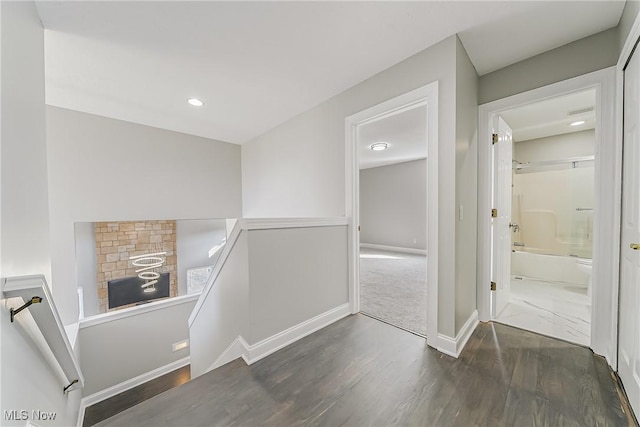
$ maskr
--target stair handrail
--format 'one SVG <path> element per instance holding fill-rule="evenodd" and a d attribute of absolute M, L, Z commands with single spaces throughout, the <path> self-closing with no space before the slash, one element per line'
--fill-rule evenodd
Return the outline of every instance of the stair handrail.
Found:
<path fill-rule="evenodd" d="M 62 388 L 63 394 L 73 389 L 84 386 L 84 377 L 81 371 L 80 366 L 73 348 L 70 342 L 46 280 L 43 275 L 32 275 L 1 278 L 1 288 L 5 298 L 21 298 L 26 303 L 19 307 L 11 307 L 9 314 L 11 323 L 16 323 L 16 318 L 24 316 L 21 312 L 28 309 L 29 312 L 46 343 L 58 366 L 54 365 L 49 354 L 39 344 L 34 337 L 34 342 L 40 349 L 44 356 L 52 365 L 52 369 L 56 370 L 63 375 L 66 382 Z"/>

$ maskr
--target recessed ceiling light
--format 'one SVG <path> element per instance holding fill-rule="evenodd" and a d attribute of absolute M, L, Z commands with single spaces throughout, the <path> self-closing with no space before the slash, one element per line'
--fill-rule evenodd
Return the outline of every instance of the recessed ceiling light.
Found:
<path fill-rule="evenodd" d="M 570 126 L 577 126 L 585 124 L 585 121 L 583 120 L 579 120 L 581 121 L 577 121 L 570 123 Z"/>
<path fill-rule="evenodd" d="M 388 148 L 388 144 L 385 142 L 378 142 L 378 143 L 371 144 L 369 148 L 374 151 L 382 151 L 387 149 Z"/>
<path fill-rule="evenodd" d="M 204 105 L 204 102 L 197 98 L 189 98 L 187 101 L 190 105 L 200 107 Z"/>

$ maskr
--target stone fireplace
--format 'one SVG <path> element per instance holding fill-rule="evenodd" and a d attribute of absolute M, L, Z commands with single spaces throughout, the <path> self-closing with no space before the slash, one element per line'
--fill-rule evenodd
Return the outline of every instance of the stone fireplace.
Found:
<path fill-rule="evenodd" d="M 108 298 L 108 281 L 137 276 L 136 269 L 129 260 L 130 256 L 141 255 L 156 252 L 166 252 L 166 262 L 156 270 L 160 273 L 169 273 L 169 281 L 170 297 L 178 296 L 177 277 L 176 232 L 176 220 L 150 220 L 146 221 L 95 222 L 95 233 L 97 264 L 97 280 L 99 311 L 103 313 L 136 305 L 132 304 L 121 306 L 109 311 Z"/>

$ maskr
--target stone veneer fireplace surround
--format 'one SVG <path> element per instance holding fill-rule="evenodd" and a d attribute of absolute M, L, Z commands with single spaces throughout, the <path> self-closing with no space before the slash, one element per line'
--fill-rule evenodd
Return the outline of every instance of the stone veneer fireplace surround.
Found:
<path fill-rule="evenodd" d="M 156 271 L 170 274 L 170 297 L 178 296 L 177 275 L 176 234 L 176 220 L 147 220 L 143 221 L 95 222 L 95 232 L 97 267 L 97 283 L 99 312 L 103 313 L 133 306 L 135 304 L 118 307 L 112 310 L 108 309 L 108 280 L 137 276 L 136 269 L 128 258 L 132 256 L 161 251 L 166 252 L 166 263 Z"/>

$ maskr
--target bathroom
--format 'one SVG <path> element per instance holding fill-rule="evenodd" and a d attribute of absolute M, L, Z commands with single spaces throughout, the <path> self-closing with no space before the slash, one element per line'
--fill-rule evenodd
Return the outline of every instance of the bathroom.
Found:
<path fill-rule="evenodd" d="M 596 120 L 596 92 L 592 89 L 516 108 L 500 114 L 513 132 L 511 215 L 509 227 L 511 231 L 511 276 L 509 302 L 497 316 L 497 321 L 586 346 L 590 345 L 593 234 Z"/>

